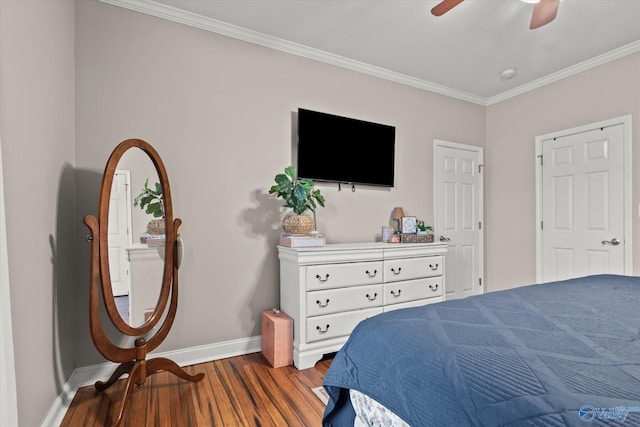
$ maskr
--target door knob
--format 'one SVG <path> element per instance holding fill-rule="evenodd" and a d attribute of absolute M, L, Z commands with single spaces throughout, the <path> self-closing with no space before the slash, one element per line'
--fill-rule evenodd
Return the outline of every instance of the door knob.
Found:
<path fill-rule="evenodd" d="M 446 242 L 450 241 L 450 238 L 444 236 L 440 236 L 439 240 L 442 242 Z"/>
<path fill-rule="evenodd" d="M 620 240 L 618 238 L 614 238 L 609 241 L 605 240 L 602 240 L 602 245 L 609 244 L 615 246 L 619 245 L 620 244 Z"/>

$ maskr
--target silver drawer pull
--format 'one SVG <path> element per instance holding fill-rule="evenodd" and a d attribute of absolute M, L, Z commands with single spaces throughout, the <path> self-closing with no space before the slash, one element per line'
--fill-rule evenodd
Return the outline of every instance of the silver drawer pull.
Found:
<path fill-rule="evenodd" d="M 438 287 L 438 284 L 435 284 L 435 286 L 433 285 L 429 285 L 429 288 L 433 291 L 435 291 L 433 292 L 437 291 Z"/>
<path fill-rule="evenodd" d="M 391 272 L 395 275 L 399 275 L 401 271 L 401 267 L 400 266 L 397 270 L 397 271 L 393 268 L 391 268 Z"/>
<path fill-rule="evenodd" d="M 370 294 L 366 294 L 367 299 L 370 301 L 374 301 L 377 297 L 377 293 L 374 293 L 373 297 L 370 296 Z"/>
<path fill-rule="evenodd" d="M 373 270 L 373 273 L 372 273 L 368 270 L 365 271 L 365 272 L 369 278 L 371 278 L 376 277 L 377 273 L 377 270 Z"/>
<path fill-rule="evenodd" d="M 395 297 L 399 297 L 401 293 L 401 290 L 396 291 L 392 290 L 389 292 Z"/>
<path fill-rule="evenodd" d="M 327 307 L 330 301 L 329 299 L 326 299 L 326 302 L 324 304 L 319 300 L 316 301 L 316 302 L 319 306 L 320 307 L 322 308 Z"/>
<path fill-rule="evenodd" d="M 439 268 L 439 264 L 436 263 L 435 266 L 431 264 L 429 264 L 429 267 L 432 268 L 430 269 L 434 271 L 438 269 Z"/>
<path fill-rule="evenodd" d="M 315 276 L 317 277 L 316 278 L 321 282 L 326 282 L 329 278 L 330 277 L 329 274 L 326 274 L 324 278 L 324 280 L 319 274 Z"/>
<path fill-rule="evenodd" d="M 316 327 L 317 331 L 322 334 L 326 333 L 328 330 L 330 325 L 328 324 L 327 324 L 324 330 L 319 326 Z"/>

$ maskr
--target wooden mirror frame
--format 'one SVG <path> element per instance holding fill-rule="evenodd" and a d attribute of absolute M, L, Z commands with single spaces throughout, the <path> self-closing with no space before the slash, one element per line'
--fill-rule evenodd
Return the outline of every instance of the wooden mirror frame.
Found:
<path fill-rule="evenodd" d="M 94 215 L 85 215 L 84 222 L 91 232 L 87 239 L 91 242 L 90 267 L 89 321 L 92 339 L 97 349 L 106 359 L 120 364 L 106 382 L 98 381 L 94 384 L 97 390 L 104 391 L 117 381 L 120 376 L 128 374 L 125 392 L 114 425 L 119 425 L 133 385 L 142 386 L 147 378 L 157 372 L 168 371 L 179 377 L 189 381 L 196 382 L 204 378 L 204 373 L 193 375 L 188 374 L 172 360 L 165 358 L 155 358 L 146 360 L 147 353 L 158 347 L 166 337 L 173 323 L 177 309 L 178 293 L 178 229 L 182 222 L 179 218 L 173 219 L 171 192 L 165 167 L 159 155 L 151 145 L 141 139 L 130 139 L 122 142 L 113 151 L 106 165 L 102 180 L 97 219 Z M 154 310 L 147 320 L 139 327 L 130 326 L 118 312 L 113 294 L 109 268 L 108 241 L 109 207 L 112 183 L 118 163 L 126 151 L 133 148 L 141 149 L 149 156 L 157 171 L 163 194 L 166 228 L 164 266 L 160 294 Z M 137 337 L 134 347 L 124 348 L 113 343 L 106 334 L 100 319 L 99 295 L 104 297 L 104 306 L 113 325 L 124 335 Z M 165 317 L 160 327 L 148 337 L 143 336 L 151 331 Z"/>

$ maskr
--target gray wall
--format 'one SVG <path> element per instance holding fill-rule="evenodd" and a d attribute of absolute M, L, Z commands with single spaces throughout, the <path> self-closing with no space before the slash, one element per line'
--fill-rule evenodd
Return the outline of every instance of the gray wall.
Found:
<path fill-rule="evenodd" d="M 42 422 L 75 366 L 75 358 L 77 323 L 75 299 L 78 284 L 76 280 L 74 174 L 74 1 L 6 1 L 2 0 L 0 4 L 0 124 L 2 142 L 13 331 L 20 426 L 36 426 Z"/>
<path fill-rule="evenodd" d="M 320 186 L 329 204 L 318 212 L 318 226 L 331 242 L 372 241 L 382 225 L 387 225 L 392 207 L 402 205 L 407 213 L 432 221 L 432 140 L 442 138 L 483 146 L 485 130 L 484 107 L 408 87 L 94 1 L 77 2 L 76 168 L 85 171 L 100 170 L 117 143 L 132 136 L 150 141 L 163 157 L 172 187 L 175 215 L 183 219 L 182 235 L 187 252 L 180 273 L 181 286 L 180 303 L 174 327 L 160 350 L 172 350 L 259 335 L 259 313 L 279 304 L 279 282 L 276 246 L 281 218 L 281 202 L 266 195 L 276 173 L 292 162 L 292 116 L 299 106 L 397 126 L 396 188 L 391 189 L 363 188 L 338 192 L 336 185 Z M 81 326 L 77 362 L 79 366 L 100 362 L 85 328 Z M 97 195 L 94 188 L 86 188 L 83 180 L 78 187 L 78 217 L 93 209 Z M 82 294 L 77 305 L 83 313 L 87 298 Z"/>
<path fill-rule="evenodd" d="M 486 194 L 487 217 L 486 262 L 487 281 L 491 290 L 505 289 L 536 282 L 535 244 L 535 137 L 632 113 L 633 165 L 640 163 L 640 53 L 636 53 L 525 94 L 487 107 Z M 640 220 L 637 209 L 640 202 L 640 171 L 634 167 L 633 174 L 632 218 L 634 255 L 634 273 L 640 272 Z"/>

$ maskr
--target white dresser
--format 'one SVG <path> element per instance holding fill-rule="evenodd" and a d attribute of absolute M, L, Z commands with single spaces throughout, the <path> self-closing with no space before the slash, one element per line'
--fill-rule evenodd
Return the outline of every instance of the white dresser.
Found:
<path fill-rule="evenodd" d="M 145 323 L 147 316 L 153 313 L 156 307 L 161 290 L 164 262 L 160 256 L 156 247 L 149 247 L 145 246 L 138 246 L 127 249 L 130 266 L 129 311 L 130 317 L 124 321 L 133 326 L 139 326 Z"/>
<path fill-rule="evenodd" d="M 338 351 L 346 341 L 353 328 L 362 320 L 385 311 L 442 301 L 444 293 L 444 256 L 447 251 L 447 243 L 373 243 L 334 244 L 313 248 L 293 248 L 278 246 L 280 265 L 280 309 L 293 318 L 294 324 L 293 356 L 294 364 L 298 369 L 305 369 L 313 366 L 325 354 Z"/>

